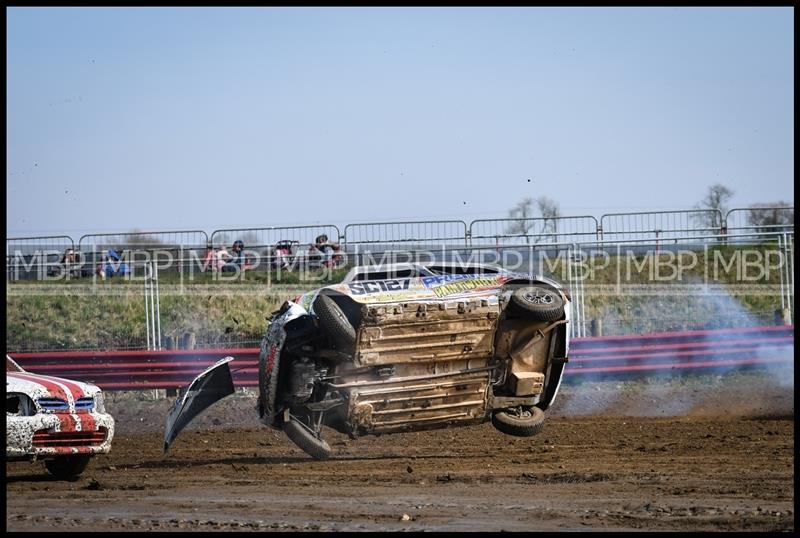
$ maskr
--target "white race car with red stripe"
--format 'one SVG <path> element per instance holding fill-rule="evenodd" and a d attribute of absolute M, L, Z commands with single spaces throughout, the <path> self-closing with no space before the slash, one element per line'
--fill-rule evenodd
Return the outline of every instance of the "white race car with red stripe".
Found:
<path fill-rule="evenodd" d="M 43 460 L 48 471 L 57 478 L 75 478 L 85 469 L 92 455 L 109 452 L 114 432 L 114 418 L 105 412 L 102 391 L 96 385 L 27 372 L 7 355 L 7 461 L 22 460 Z"/>

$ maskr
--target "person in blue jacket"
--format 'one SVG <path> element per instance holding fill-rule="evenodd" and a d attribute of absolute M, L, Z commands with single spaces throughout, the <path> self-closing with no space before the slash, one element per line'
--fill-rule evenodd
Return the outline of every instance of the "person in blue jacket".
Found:
<path fill-rule="evenodd" d="M 106 256 L 106 262 L 103 267 L 104 277 L 111 277 L 116 275 L 121 276 L 130 275 L 130 268 L 128 264 L 120 259 L 120 256 L 117 251 L 113 249 L 108 249 Z"/>

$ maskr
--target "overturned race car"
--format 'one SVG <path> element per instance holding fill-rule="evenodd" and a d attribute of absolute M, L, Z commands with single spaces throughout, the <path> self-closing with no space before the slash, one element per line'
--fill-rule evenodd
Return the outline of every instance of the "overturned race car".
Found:
<path fill-rule="evenodd" d="M 106 413 L 101 389 L 94 385 L 66 379 L 27 372 L 7 355 L 7 413 L 6 417 L 7 439 L 7 461 L 32 460 L 43 460 L 45 467 L 50 474 L 61 479 L 74 479 L 84 471 L 92 456 L 109 452 L 114 433 L 114 418 Z"/>
<path fill-rule="evenodd" d="M 476 424 L 489 420 L 501 432 L 516 436 L 532 436 L 540 431 L 559 388 L 569 347 L 570 296 L 565 288 L 551 278 L 509 272 L 497 267 L 438 264 L 397 264 L 383 267 L 360 266 L 351 270 L 341 283 L 317 289 L 284 303 L 272 316 L 260 348 L 258 413 L 263 424 L 283 430 L 293 442 L 315 459 L 329 459 L 332 449 L 322 437 L 323 425 L 353 436 Z M 167 420 L 165 452 L 178 431 L 202 409 L 233 391 L 227 358 L 205 371 L 180 397 Z M 189 405 L 187 398 L 199 398 L 197 405 Z M 199 399 L 203 386 L 208 394 Z"/>

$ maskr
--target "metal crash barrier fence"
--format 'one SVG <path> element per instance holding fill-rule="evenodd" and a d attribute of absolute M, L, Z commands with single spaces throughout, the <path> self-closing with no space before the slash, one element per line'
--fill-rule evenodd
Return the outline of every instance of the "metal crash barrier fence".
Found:
<path fill-rule="evenodd" d="M 751 232 L 781 232 L 792 233 L 794 228 L 794 206 L 768 205 L 770 206 L 756 206 L 748 208 L 735 208 L 728 211 L 725 217 L 725 229 L 726 233 L 746 231 Z"/>
<path fill-rule="evenodd" d="M 651 376 L 665 373 L 720 372 L 743 367 L 764 368 L 793 366 L 794 326 L 762 326 L 731 329 L 690 331 L 624 336 L 575 338 L 571 340 L 569 358 L 565 373 L 567 378 L 630 376 Z M 87 352 L 10 353 L 13 359 L 29 372 L 70 378 L 94 383 L 106 390 L 142 390 L 183 387 L 206 368 L 225 356 L 231 355 L 236 359 L 231 365 L 234 381 L 237 386 L 254 387 L 258 385 L 258 348 L 234 348 L 229 349 Z"/>
<path fill-rule="evenodd" d="M 82 236 L 76 244 L 69 236 L 7 238 L 7 281 L 41 279 L 44 274 L 66 270 L 76 277 L 91 275 L 96 265 L 104 261 L 108 249 L 118 250 L 127 262 L 145 261 L 158 256 L 162 271 L 203 270 L 212 247 L 231 246 L 234 240 L 243 240 L 248 257 L 258 255 L 263 263 L 254 264 L 262 270 L 274 266 L 303 266 L 319 262 L 319 255 L 312 246 L 316 238 L 325 235 L 330 243 L 338 243 L 347 254 L 403 248 L 417 249 L 459 246 L 483 246 L 538 245 L 542 243 L 587 243 L 596 241 L 652 240 L 666 242 L 699 236 L 710 242 L 725 244 L 731 232 L 755 234 L 794 233 L 794 207 L 770 204 L 729 210 L 725 215 L 715 209 L 703 209 L 603 214 L 599 220 L 590 215 L 525 218 L 479 219 L 468 224 L 460 220 L 436 221 L 401 221 L 346 224 L 341 235 L 337 225 L 272 226 L 257 228 L 216 230 L 209 235 L 201 230 L 102 233 Z M 56 267 L 69 250 L 77 250 L 77 259 L 60 268 Z"/>
<path fill-rule="evenodd" d="M 75 244 L 69 236 L 40 236 L 34 237 L 7 238 L 7 251 L 6 260 L 7 266 L 6 277 L 8 281 L 40 279 L 45 275 L 50 265 L 59 263 L 71 251 L 75 252 Z"/>
<path fill-rule="evenodd" d="M 98 262 L 102 263 L 110 249 L 117 251 L 127 263 L 147 262 L 152 259 L 159 262 L 161 270 L 185 271 L 193 261 L 195 265 L 201 266 L 209 244 L 209 238 L 204 230 L 178 230 L 176 231 L 163 231 L 96 234 L 84 235 L 77 242 L 83 262 L 91 268 Z"/>
<path fill-rule="evenodd" d="M 332 224 L 318 224 L 316 225 L 290 226 L 276 226 L 260 228 L 222 229 L 213 231 L 211 235 L 211 245 L 215 248 L 226 246 L 230 248 L 235 241 L 243 241 L 247 263 L 255 262 L 257 257 L 259 263 L 253 263 L 253 268 L 262 271 L 279 267 L 295 269 L 305 267 L 318 267 L 326 260 L 317 247 L 317 240 L 338 246 L 342 238 L 338 227 Z"/>
<path fill-rule="evenodd" d="M 184 386 L 205 369 L 228 354 L 236 359 L 231 365 L 234 381 L 238 386 L 257 386 L 259 348 L 232 348 L 228 349 L 186 350 L 148 350 L 99 352 L 89 351 L 26 353 L 8 353 L 12 358 L 26 370 L 33 373 L 63 377 L 93 383 L 105 390 L 145 390 L 163 388 L 176 388 Z"/>
<path fill-rule="evenodd" d="M 718 210 L 691 210 L 644 212 L 616 213 L 602 215 L 600 221 L 600 236 L 605 240 L 652 239 L 672 239 L 690 236 L 711 235 L 720 234 L 724 226 L 722 213 Z"/>
<path fill-rule="evenodd" d="M 674 332 L 627 336 L 591 337 L 573 340 L 567 372 L 574 375 L 607 377 L 619 374 L 634 375 L 651 375 L 678 370 L 690 370 L 722 372 L 744 366 L 766 367 L 777 366 L 793 366 L 793 359 L 794 326 L 761 326 L 742 328 Z"/>
<path fill-rule="evenodd" d="M 414 221 L 349 224 L 345 227 L 344 242 L 349 251 L 360 250 L 376 250 L 394 248 L 418 248 L 433 247 L 445 245 L 467 245 L 467 225 L 464 221 L 456 220 L 444 220 L 440 221 Z"/>
<path fill-rule="evenodd" d="M 599 240 L 599 222 L 592 216 L 571 216 L 567 217 L 503 219 L 483 219 L 472 221 L 469 227 L 470 245 L 493 245 L 555 243 L 569 243 Z"/>

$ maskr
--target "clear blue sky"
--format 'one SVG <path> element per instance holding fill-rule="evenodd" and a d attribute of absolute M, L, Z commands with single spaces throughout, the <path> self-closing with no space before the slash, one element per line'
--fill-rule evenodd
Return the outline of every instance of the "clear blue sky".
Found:
<path fill-rule="evenodd" d="M 736 191 L 731 206 L 794 199 L 794 8 L 615 9 L 475 8 L 198 8 L 8 8 L 7 18 L 7 236 L 173 229 L 205 229 L 311 223 L 341 223 L 376 220 L 502 218 L 522 197 L 545 195 L 559 202 L 562 215 L 596 215 L 616 211 L 690 208 L 702 198 L 708 186 L 719 181 Z"/>

